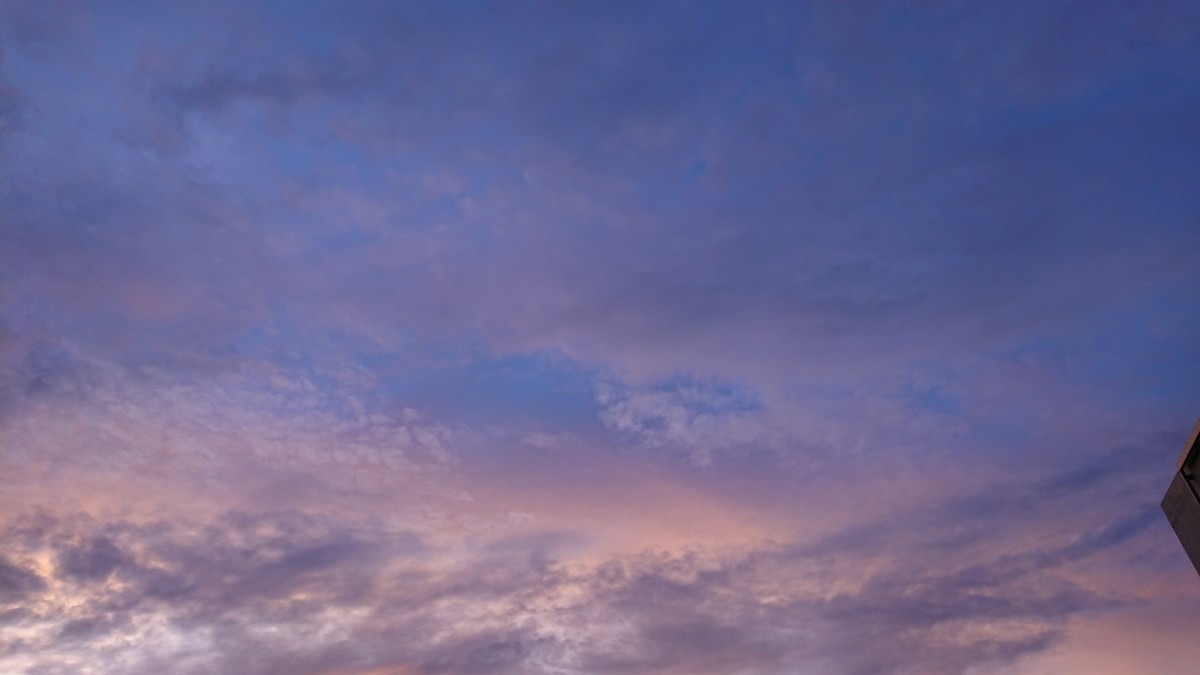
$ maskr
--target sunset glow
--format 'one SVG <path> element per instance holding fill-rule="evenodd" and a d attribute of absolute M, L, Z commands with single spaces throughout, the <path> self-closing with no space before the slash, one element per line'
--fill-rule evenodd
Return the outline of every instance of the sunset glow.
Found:
<path fill-rule="evenodd" d="M 0 673 L 383 675 L 449 673 L 1184 674 L 1200 659 L 1200 582 L 1157 505 L 1200 406 L 1200 4 L 1185 2 L 100 2 L 0 0 Z"/>

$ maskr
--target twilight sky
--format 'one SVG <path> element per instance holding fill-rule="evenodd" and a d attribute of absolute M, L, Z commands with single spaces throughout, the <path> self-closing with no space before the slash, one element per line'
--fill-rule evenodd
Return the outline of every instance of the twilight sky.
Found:
<path fill-rule="evenodd" d="M 1200 582 L 1157 506 L 1200 403 L 1200 4 L 1191 1 L 881 2 L 165 2 L 0 0 L 0 672 L 15 673 L 378 675 L 451 673 L 1144 674 L 1188 672 L 1200 658 Z"/>

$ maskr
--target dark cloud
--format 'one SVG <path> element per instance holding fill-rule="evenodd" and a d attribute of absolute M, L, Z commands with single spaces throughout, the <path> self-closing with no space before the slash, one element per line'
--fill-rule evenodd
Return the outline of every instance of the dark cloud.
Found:
<path fill-rule="evenodd" d="M 83 583 L 105 581 L 118 568 L 128 563 L 128 557 L 107 537 L 98 537 L 82 544 L 70 547 L 59 552 L 57 564 L 57 576 Z"/>
<path fill-rule="evenodd" d="M 1200 13 L 1184 3 L 851 3 L 345 4 L 145 6 L 0 1 L 0 457 L 5 525 L 0 531 L 0 666 L 31 671 L 230 673 L 706 672 L 957 673 L 1006 667 L 1065 645 L 1083 620 L 1140 602 L 1164 602 L 1132 579 L 1186 568 L 1150 541 L 1168 536 L 1154 504 L 1171 430 L 1197 404 L 1197 148 Z M 687 525 L 729 548 L 664 530 L 657 509 L 688 511 Z"/>
<path fill-rule="evenodd" d="M 86 2 L 71 0 L 50 5 L 30 0 L 7 0 L 0 7 L 0 15 L 4 20 L 5 33 L 22 48 L 44 55 L 43 50 L 77 38 L 87 30 L 88 18 Z"/>
<path fill-rule="evenodd" d="M 36 572 L 14 564 L 0 557 L 0 598 L 6 602 L 19 600 L 27 595 L 45 589 L 45 582 Z"/>

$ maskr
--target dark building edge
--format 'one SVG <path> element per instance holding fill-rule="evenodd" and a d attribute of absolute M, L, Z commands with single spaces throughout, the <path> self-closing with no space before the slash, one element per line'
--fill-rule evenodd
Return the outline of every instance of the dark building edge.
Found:
<path fill-rule="evenodd" d="M 1175 475 L 1161 502 L 1162 509 L 1195 569 L 1200 575 L 1200 497 L 1197 472 L 1200 468 L 1200 420 L 1198 420 L 1179 458 Z"/>

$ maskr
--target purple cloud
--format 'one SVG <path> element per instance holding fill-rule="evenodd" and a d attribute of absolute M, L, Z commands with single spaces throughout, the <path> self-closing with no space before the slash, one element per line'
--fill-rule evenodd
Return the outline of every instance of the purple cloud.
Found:
<path fill-rule="evenodd" d="M 1198 403 L 1196 103 L 1200 14 L 1184 3 L 970 3 L 594 5 L 352 5 L 144 7 L 126 4 L 0 2 L 0 566 L 0 669 L 28 672 L 462 673 L 475 672 L 1152 672 L 1195 661 L 1194 640 L 1171 627 L 1195 579 L 1154 507 Z M 1119 632 L 1161 640 L 1165 660 L 1103 636 Z"/>

